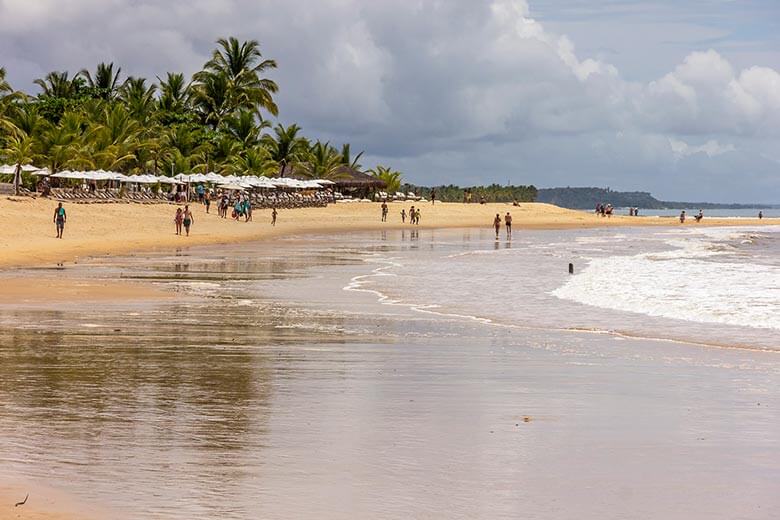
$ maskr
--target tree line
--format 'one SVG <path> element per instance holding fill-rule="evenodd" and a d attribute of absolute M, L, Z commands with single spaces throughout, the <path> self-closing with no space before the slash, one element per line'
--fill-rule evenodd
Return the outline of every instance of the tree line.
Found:
<path fill-rule="evenodd" d="M 188 80 L 183 73 L 169 72 L 152 80 L 135 76 L 123 77 L 121 68 L 112 63 L 101 63 L 93 70 L 84 69 L 73 75 L 66 71 L 53 71 L 34 81 L 41 91 L 34 95 L 13 89 L 6 79 L 6 70 L 0 67 L 0 161 L 18 165 L 31 163 L 54 172 L 65 170 L 106 170 L 132 174 L 137 173 L 174 174 L 213 171 L 224 174 L 277 176 L 291 174 L 311 178 L 336 178 L 345 175 L 345 166 L 359 171 L 362 152 L 353 156 L 348 143 L 339 147 L 305 137 L 298 125 L 271 124 L 268 118 L 279 116 L 275 98 L 280 87 L 266 75 L 278 66 L 276 61 L 263 56 L 257 40 L 241 41 L 231 37 L 219 39 L 210 59 Z M 401 174 L 384 166 L 369 171 L 379 178 Z"/>
<path fill-rule="evenodd" d="M 483 186 L 462 187 L 453 185 L 426 187 L 409 184 L 402 184 L 401 189 L 405 191 L 411 191 L 430 200 L 432 190 L 435 190 L 436 199 L 445 202 L 464 202 L 467 193 L 471 194 L 471 202 L 479 202 L 483 200 L 487 202 L 533 202 L 537 195 L 537 188 L 532 185 L 504 185 L 494 184 Z"/>

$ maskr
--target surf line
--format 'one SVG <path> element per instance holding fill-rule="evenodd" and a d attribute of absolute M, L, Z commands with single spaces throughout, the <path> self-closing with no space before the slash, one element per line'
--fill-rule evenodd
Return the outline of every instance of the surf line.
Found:
<path fill-rule="evenodd" d="M 767 348 L 738 345 L 726 345 L 715 343 L 699 342 L 692 340 L 645 336 L 614 330 L 593 328 L 593 329 L 570 327 L 541 327 L 497 322 L 489 318 L 447 312 L 437 311 L 441 306 L 437 304 L 415 304 L 392 298 L 379 290 L 364 287 L 372 278 L 389 277 L 394 277 L 398 275 L 386 271 L 404 266 L 397 257 L 383 257 L 376 255 L 362 260 L 366 263 L 377 263 L 382 264 L 367 274 L 354 276 L 342 290 L 350 292 L 359 292 L 371 294 L 377 297 L 377 304 L 403 307 L 416 312 L 447 318 L 470 321 L 492 326 L 515 330 L 542 331 L 549 331 L 573 334 L 605 335 L 626 340 L 646 340 L 711 348 L 756 351 L 780 354 L 780 351 Z"/>

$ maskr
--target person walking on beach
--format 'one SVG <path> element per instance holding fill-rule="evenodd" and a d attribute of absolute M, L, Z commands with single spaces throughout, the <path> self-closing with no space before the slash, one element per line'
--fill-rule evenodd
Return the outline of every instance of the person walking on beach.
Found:
<path fill-rule="evenodd" d="M 405 209 L 402 208 L 401 212 L 400 213 L 402 221 L 402 223 L 405 223 L 406 217 L 406 213 Z"/>
<path fill-rule="evenodd" d="M 435 188 L 432 188 L 431 191 L 431 204 L 434 205 L 435 203 L 436 192 Z"/>
<path fill-rule="evenodd" d="M 387 203 L 383 201 L 381 207 L 381 221 L 386 223 L 388 211 L 388 207 Z"/>
<path fill-rule="evenodd" d="M 416 210 L 415 208 L 414 221 L 415 225 L 419 225 L 421 213 L 421 211 L 418 207 Z"/>
<path fill-rule="evenodd" d="M 244 208 L 245 216 L 245 222 L 248 222 L 252 220 L 252 208 L 251 201 L 249 195 L 245 200 Z"/>
<path fill-rule="evenodd" d="M 504 218 L 505 226 L 506 226 L 507 238 L 510 239 L 512 238 L 512 218 L 511 213 L 507 212 Z"/>
<path fill-rule="evenodd" d="M 501 226 L 501 218 L 499 214 L 497 213 L 495 217 L 493 223 L 493 227 L 494 225 L 496 235 L 496 239 L 499 239 L 499 235 Z"/>
<path fill-rule="evenodd" d="M 414 205 L 412 205 L 409 212 L 409 216 L 410 224 L 414 224 L 415 214 L 415 209 Z"/>
<path fill-rule="evenodd" d="M 274 226 L 275 226 L 277 219 L 277 215 L 278 215 L 276 207 L 273 207 L 272 212 L 272 216 L 271 225 Z"/>
<path fill-rule="evenodd" d="M 211 198 L 209 191 L 206 191 L 204 195 L 204 202 L 207 215 L 208 214 L 210 210 Z"/>
<path fill-rule="evenodd" d="M 194 222 L 194 218 L 192 213 L 190 210 L 188 205 L 185 205 L 183 216 L 183 225 L 186 232 L 186 236 L 189 236 L 190 227 Z"/>
<path fill-rule="evenodd" d="M 763 212 L 761 211 L 760 210 L 758 214 L 758 218 L 759 220 L 763 219 Z"/>
<path fill-rule="evenodd" d="M 180 235 L 182 231 L 183 216 L 183 212 L 181 208 L 177 208 L 174 220 L 175 224 L 176 234 Z"/>
<path fill-rule="evenodd" d="M 54 212 L 54 216 L 53 221 L 56 227 L 57 238 L 61 239 L 64 231 L 64 227 L 67 219 L 66 212 L 61 202 L 60 202 Z"/>
<path fill-rule="evenodd" d="M 680 215 L 679 219 L 681 224 L 684 224 L 686 218 L 686 214 L 685 210 L 683 210 Z"/>
<path fill-rule="evenodd" d="M 701 221 L 703 218 L 703 211 L 704 210 L 700 209 L 698 214 L 694 217 L 696 222 L 701 222 Z"/>

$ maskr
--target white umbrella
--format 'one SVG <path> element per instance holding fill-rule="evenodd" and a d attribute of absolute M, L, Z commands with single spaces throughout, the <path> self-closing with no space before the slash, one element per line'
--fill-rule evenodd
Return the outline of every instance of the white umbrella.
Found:
<path fill-rule="evenodd" d="M 16 170 L 16 165 L 2 165 L 0 168 L 0 174 L 14 174 Z M 21 172 L 33 172 L 42 171 L 42 169 L 29 164 L 21 165 Z"/>
<path fill-rule="evenodd" d="M 238 184 L 220 184 L 218 187 L 222 189 L 233 190 L 237 190 L 241 191 L 245 190 L 245 187 Z"/>

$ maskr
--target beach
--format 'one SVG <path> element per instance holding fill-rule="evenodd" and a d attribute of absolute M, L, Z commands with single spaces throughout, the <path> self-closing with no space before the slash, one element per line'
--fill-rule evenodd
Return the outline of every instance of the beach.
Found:
<path fill-rule="evenodd" d="M 0 305 L 0 476 L 5 518 L 93 518 L 228 519 L 309 517 L 442 518 L 730 519 L 769 520 L 779 505 L 776 495 L 780 388 L 773 293 L 719 322 L 723 310 L 712 306 L 678 320 L 630 306 L 663 297 L 655 289 L 692 276 L 684 266 L 710 264 L 712 282 L 741 274 L 747 264 L 772 269 L 777 233 L 746 228 L 621 227 L 527 230 L 496 242 L 491 229 L 358 230 L 283 236 L 275 239 L 87 258 L 52 270 L 21 266 L 5 274 L 18 281 L 42 276 L 95 287 L 130 284 L 141 287 L 127 297 L 105 298 L 99 293 Z M 625 303 L 609 286 L 612 256 L 632 264 L 659 263 L 663 267 L 631 282 Z M 622 306 L 608 309 L 582 302 L 581 286 Z M 17 509 L 10 505 L 30 492 L 30 501 Z M 30 479 L 59 490 L 20 485 Z M 776 280 L 774 271 L 758 271 L 766 281 Z M 574 258 L 577 274 L 570 276 L 565 266 Z M 770 329 L 744 326 L 763 319 Z"/>
<path fill-rule="evenodd" d="M 523 203 L 518 207 L 502 203 L 484 204 L 394 202 L 389 204 L 388 222 L 380 222 L 380 205 L 376 203 L 332 204 L 325 208 L 309 208 L 280 211 L 277 226 L 270 226 L 271 210 L 256 210 L 250 223 L 221 219 L 216 215 L 216 206 L 208 216 L 201 204 L 191 204 L 195 219 L 190 237 L 175 236 L 173 220 L 176 204 L 64 204 L 68 217 L 63 240 L 57 240 L 52 216 L 58 203 L 52 200 L 17 197 L 1 197 L 0 205 L 0 267 L 47 265 L 72 262 L 84 257 L 126 254 L 136 252 L 171 250 L 197 245 L 218 244 L 324 232 L 345 232 L 362 230 L 423 229 L 481 227 L 489 229 L 495 214 L 513 213 L 515 229 L 559 229 L 572 228 L 675 225 L 675 218 L 613 216 L 604 218 L 585 212 L 566 209 L 547 204 Z M 722 226 L 771 224 L 778 219 L 707 219 L 697 225 L 690 217 L 685 226 Z M 401 223 L 400 211 L 413 205 L 423 208 L 419 226 Z"/>

